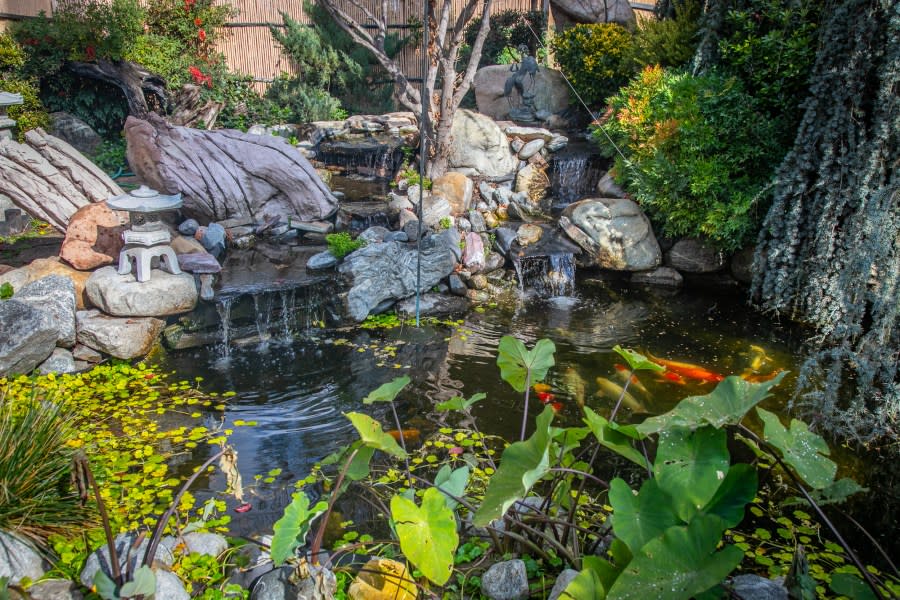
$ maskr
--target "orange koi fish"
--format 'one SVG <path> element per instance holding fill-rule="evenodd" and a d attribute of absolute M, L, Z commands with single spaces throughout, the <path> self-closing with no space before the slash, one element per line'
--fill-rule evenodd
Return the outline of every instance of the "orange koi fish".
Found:
<path fill-rule="evenodd" d="M 631 374 L 629 387 L 633 387 L 645 395 L 649 396 L 649 392 L 645 386 L 641 382 L 635 374 Z M 624 381 L 628 380 L 628 376 L 631 371 L 629 368 L 622 364 L 616 363 L 614 366 L 617 376 Z"/>
<path fill-rule="evenodd" d="M 405 429 L 403 430 L 393 430 L 387 431 L 387 434 L 394 438 L 395 441 L 400 442 L 402 436 L 403 441 L 409 443 L 418 443 L 420 439 L 421 433 L 418 429 Z"/>
<path fill-rule="evenodd" d="M 551 393 L 547 392 L 537 392 L 537 396 L 539 400 L 540 400 L 542 404 L 547 404 L 555 399 L 555 395 Z"/>
<path fill-rule="evenodd" d="M 715 382 L 719 382 L 724 380 L 724 376 L 713 372 L 703 367 L 689 363 L 679 362 L 653 357 L 648 351 L 647 356 L 650 360 L 683 377 L 700 381 L 704 383 Z"/>
<path fill-rule="evenodd" d="M 687 381 L 679 375 L 675 373 L 668 371 L 664 371 L 658 375 L 660 375 L 659 381 L 675 383 L 679 385 L 686 385 Z"/>
<path fill-rule="evenodd" d="M 531 387 L 538 393 L 547 393 L 552 389 L 550 385 L 545 383 L 536 383 Z"/>
<path fill-rule="evenodd" d="M 784 371 L 781 369 L 777 369 L 772 372 L 768 374 L 759 374 L 747 373 L 740 375 L 744 380 L 753 383 L 759 383 L 769 381 L 773 379 Z"/>

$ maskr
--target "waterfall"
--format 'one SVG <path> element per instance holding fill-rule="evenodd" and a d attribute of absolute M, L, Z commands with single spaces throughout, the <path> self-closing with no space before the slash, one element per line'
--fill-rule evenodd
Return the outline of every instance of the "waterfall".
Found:
<path fill-rule="evenodd" d="M 260 349 L 265 350 L 271 337 L 269 329 L 272 313 L 272 307 L 273 303 L 270 294 L 264 292 L 262 293 L 256 293 L 252 294 L 253 303 L 254 305 L 255 321 L 257 332 L 260 342 Z"/>
<path fill-rule="evenodd" d="M 295 306 L 296 298 L 296 289 L 290 289 L 286 290 L 280 290 L 279 294 L 280 296 L 282 309 L 281 309 L 279 334 L 282 341 L 288 342 L 293 339 L 292 322 L 292 316 L 296 310 Z"/>
<path fill-rule="evenodd" d="M 598 156 L 587 154 L 568 153 L 564 154 L 554 155 L 551 164 L 551 195 L 555 200 L 555 206 L 561 208 L 576 201 L 594 194 L 599 180 L 603 171 L 598 163 Z"/>
<path fill-rule="evenodd" d="M 219 298 L 216 308 L 220 319 L 220 343 L 217 363 L 226 364 L 230 361 L 231 356 L 230 339 L 231 310 L 233 299 L 232 297 Z"/>
<path fill-rule="evenodd" d="M 564 297 L 574 295 L 575 269 L 575 263 L 573 253 L 554 253 L 546 255 L 541 255 L 519 258 L 513 261 L 519 281 L 520 290 L 523 294 L 533 290 L 536 295 L 541 298 Z"/>

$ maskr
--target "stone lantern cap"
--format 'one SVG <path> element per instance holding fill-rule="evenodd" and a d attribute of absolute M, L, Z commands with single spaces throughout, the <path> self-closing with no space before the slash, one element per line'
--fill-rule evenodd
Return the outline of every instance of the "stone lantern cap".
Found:
<path fill-rule="evenodd" d="M 6 107 L 14 105 L 18 105 L 23 104 L 23 95 L 16 93 L 6 92 L 0 91 L 0 107 Z"/>
<path fill-rule="evenodd" d="M 177 209 L 182 206 L 182 198 L 180 193 L 169 195 L 162 194 L 142 184 L 139 188 L 128 193 L 115 196 L 108 199 L 107 204 L 110 209 L 130 212 L 145 213 L 151 213 Z"/>

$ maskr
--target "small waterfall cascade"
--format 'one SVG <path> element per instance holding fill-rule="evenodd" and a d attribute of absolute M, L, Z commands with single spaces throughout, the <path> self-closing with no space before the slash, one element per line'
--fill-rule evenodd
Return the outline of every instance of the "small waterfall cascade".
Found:
<path fill-rule="evenodd" d="M 599 181 L 605 171 L 606 162 L 596 155 L 585 151 L 572 150 L 554 154 L 551 162 L 550 179 L 551 183 L 550 194 L 554 201 L 554 207 L 560 209 L 580 199 L 594 195 Z"/>
<path fill-rule="evenodd" d="M 230 342 L 231 326 L 231 311 L 233 300 L 232 296 L 231 297 L 220 298 L 216 305 L 216 309 L 219 316 L 220 324 L 220 340 L 218 356 L 220 361 L 226 363 L 230 360 L 231 354 Z"/>
<path fill-rule="evenodd" d="M 281 313 L 278 328 L 278 336 L 281 341 L 290 342 L 293 338 L 292 316 L 295 312 L 296 308 L 296 289 L 291 289 L 287 290 L 280 290 L 279 295 L 281 303 Z"/>
<path fill-rule="evenodd" d="M 271 294 L 263 293 L 254 293 L 252 296 L 254 308 L 256 329 L 260 342 L 260 348 L 264 349 L 268 346 L 268 342 L 271 337 L 269 330 L 269 326 L 272 318 L 272 313 L 274 302 Z"/>
<path fill-rule="evenodd" d="M 550 253 L 552 254 L 522 257 L 513 261 L 519 281 L 520 293 L 525 294 L 531 292 L 542 298 L 565 297 L 573 295 L 575 288 L 575 264 L 574 255 L 570 253 Z"/>
<path fill-rule="evenodd" d="M 400 148 L 403 142 L 401 138 L 385 137 L 366 137 L 358 140 L 327 140 L 320 143 L 316 152 L 316 159 L 328 166 L 337 167 L 344 173 L 383 179 L 392 179 L 402 163 L 403 156 Z"/>

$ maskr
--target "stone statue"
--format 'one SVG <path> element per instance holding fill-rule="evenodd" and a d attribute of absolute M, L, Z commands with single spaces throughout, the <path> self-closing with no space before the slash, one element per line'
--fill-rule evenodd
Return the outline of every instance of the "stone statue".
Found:
<path fill-rule="evenodd" d="M 530 122 L 535 120 L 535 110 L 534 106 L 535 90 L 534 92 L 536 74 L 538 73 L 539 66 L 535 57 L 529 54 L 529 47 L 525 44 L 521 44 L 517 47 L 521 57 L 520 62 L 512 64 L 510 68 L 511 74 L 506 81 L 504 87 L 504 94 L 507 98 L 511 107 L 509 117 L 513 120 Z M 518 91 L 521 99 L 520 105 L 513 106 L 512 90 Z"/>

